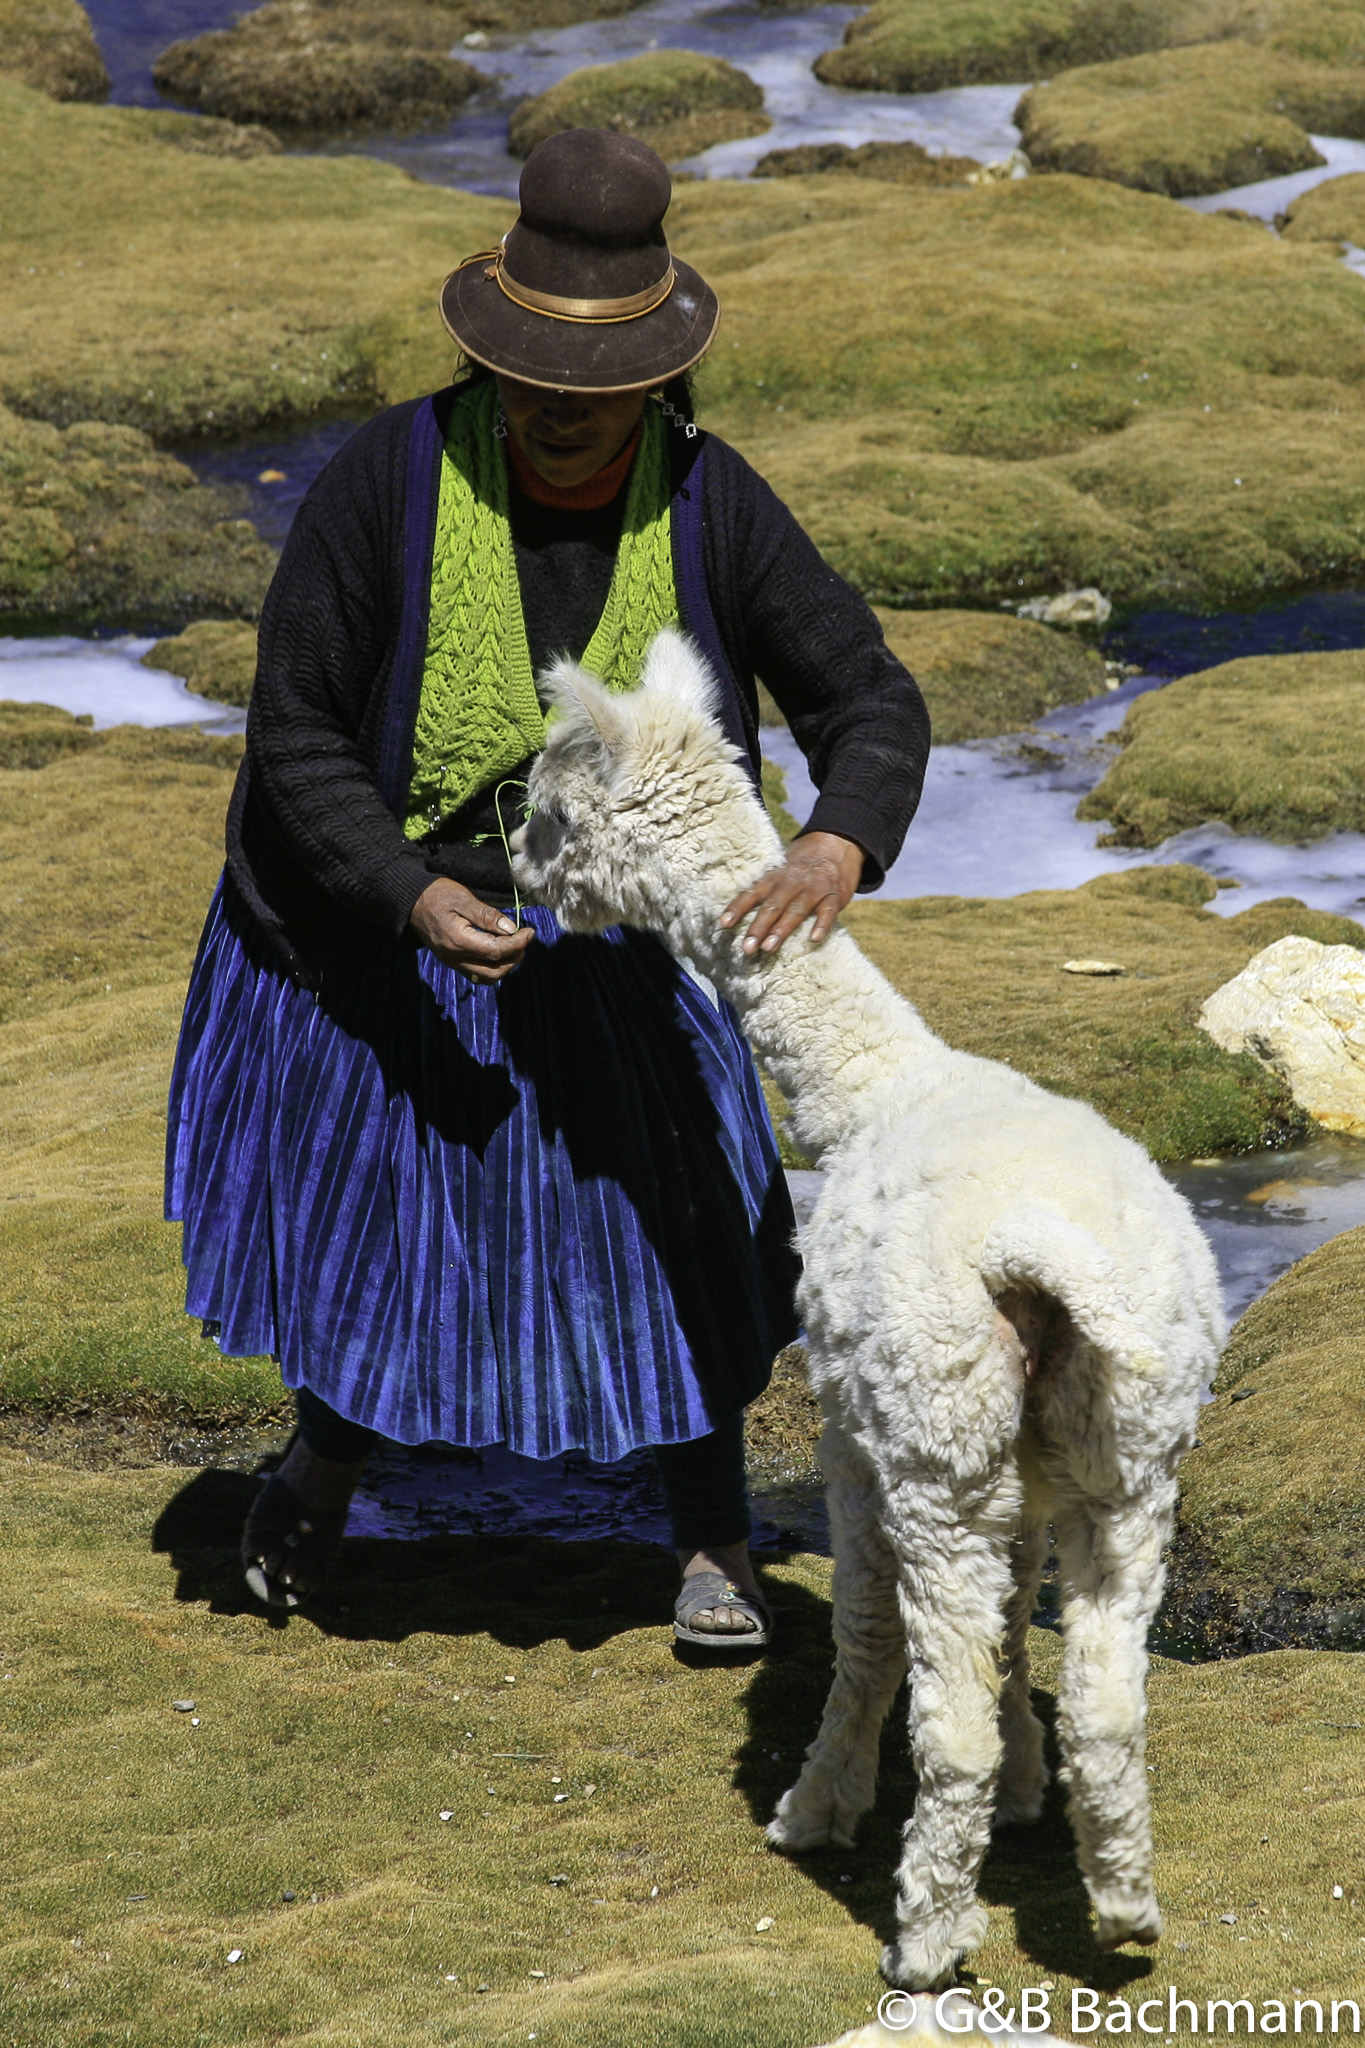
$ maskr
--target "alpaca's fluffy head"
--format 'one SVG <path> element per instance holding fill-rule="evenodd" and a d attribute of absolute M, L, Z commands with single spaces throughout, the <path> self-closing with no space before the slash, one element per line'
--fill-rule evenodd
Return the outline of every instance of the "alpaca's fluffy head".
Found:
<path fill-rule="evenodd" d="M 614 696 L 574 663 L 562 661 L 541 678 L 540 689 L 558 713 L 529 779 L 531 817 L 512 839 L 516 883 L 530 897 L 551 907 L 570 930 L 597 931 L 617 923 L 665 931 L 679 912 L 723 902 L 777 859 L 781 845 L 714 714 L 716 685 L 703 659 L 681 634 L 669 628 L 652 642 L 638 691 Z"/>

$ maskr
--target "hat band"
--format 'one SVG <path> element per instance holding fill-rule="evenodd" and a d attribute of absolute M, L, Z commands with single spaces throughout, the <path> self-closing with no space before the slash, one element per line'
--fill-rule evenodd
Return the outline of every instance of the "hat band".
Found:
<path fill-rule="evenodd" d="M 492 256 L 484 272 L 486 278 L 495 281 L 507 298 L 524 309 L 554 319 L 577 324 L 616 324 L 640 318 L 662 304 L 672 292 L 677 277 L 671 259 L 663 276 L 655 283 L 634 294 L 616 298 L 576 298 L 544 293 L 508 277 L 505 268 L 505 249 L 500 245 L 496 250 L 482 251 L 466 260 L 470 263 Z"/>

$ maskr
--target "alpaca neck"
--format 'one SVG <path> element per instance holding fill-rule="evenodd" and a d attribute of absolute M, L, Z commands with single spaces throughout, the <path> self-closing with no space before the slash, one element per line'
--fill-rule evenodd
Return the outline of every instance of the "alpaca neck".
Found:
<path fill-rule="evenodd" d="M 802 932 L 788 939 L 777 954 L 745 954 L 742 930 L 721 930 L 718 917 L 730 894 L 691 906 L 685 929 L 676 935 L 677 946 L 708 976 L 737 1011 L 751 1044 L 791 1106 L 793 1134 L 801 1149 L 816 1158 L 848 1139 L 876 1116 L 885 1089 L 894 1085 L 900 1107 L 943 1083 L 933 1070 L 950 1053 L 843 930 L 836 930 L 822 947 L 812 947 Z"/>

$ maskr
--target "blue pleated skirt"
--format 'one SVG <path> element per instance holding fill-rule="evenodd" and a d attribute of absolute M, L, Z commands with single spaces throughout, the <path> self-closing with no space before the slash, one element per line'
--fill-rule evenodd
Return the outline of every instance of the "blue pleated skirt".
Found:
<path fill-rule="evenodd" d="M 647 934 L 566 935 L 547 911 L 529 911 L 538 938 L 519 971 L 498 987 L 476 986 L 426 953 L 357 924 L 333 952 L 318 992 L 297 985 L 272 963 L 255 920 L 227 880 L 214 898 L 191 981 L 170 1095 L 166 1215 L 183 1223 L 188 1312 L 218 1325 L 225 1353 L 278 1356 L 287 1386 L 307 1385 L 341 1414 L 404 1443 L 505 1444 L 538 1459 L 579 1447 L 599 1461 L 705 1434 L 763 1390 L 775 1353 L 795 1336 L 793 1218 L 761 1089 L 735 1016 Z"/>

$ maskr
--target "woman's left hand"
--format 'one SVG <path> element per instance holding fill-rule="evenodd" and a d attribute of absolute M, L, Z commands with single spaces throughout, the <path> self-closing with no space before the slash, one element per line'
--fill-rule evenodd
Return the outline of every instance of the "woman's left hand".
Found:
<path fill-rule="evenodd" d="M 802 835 L 790 844 L 783 864 L 736 897 L 721 916 L 721 927 L 730 928 L 756 909 L 757 913 L 742 943 L 747 954 L 776 952 L 786 939 L 813 915 L 810 943 L 819 945 L 828 935 L 841 911 L 851 899 L 863 874 L 864 850 L 854 842 L 834 834 L 817 831 Z"/>

